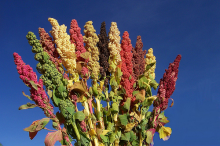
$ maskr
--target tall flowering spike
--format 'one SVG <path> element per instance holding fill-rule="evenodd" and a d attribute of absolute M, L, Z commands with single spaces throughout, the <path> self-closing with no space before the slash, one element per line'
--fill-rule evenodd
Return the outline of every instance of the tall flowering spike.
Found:
<path fill-rule="evenodd" d="M 110 52 L 109 63 L 109 71 L 111 72 L 115 72 L 116 66 L 121 62 L 121 58 L 120 54 L 121 48 L 120 41 L 121 37 L 119 36 L 120 34 L 120 32 L 117 27 L 117 23 L 116 22 L 112 22 L 111 25 L 109 35 L 109 41 L 108 48 Z"/>
<path fill-rule="evenodd" d="M 133 57 L 132 51 L 131 53 L 132 47 L 131 41 L 129 37 L 129 33 L 126 31 L 125 31 L 122 37 L 121 47 L 120 56 L 121 54 L 122 65 L 121 69 L 123 73 L 122 78 L 120 83 L 125 90 L 126 92 L 126 96 L 128 97 L 132 97 L 133 87 L 134 81 L 135 83 L 133 76 L 132 77 L 133 72 L 132 55 Z"/>
<path fill-rule="evenodd" d="M 99 39 L 96 33 L 95 33 L 96 31 L 93 26 L 92 23 L 93 23 L 92 21 L 88 21 L 88 23 L 87 21 L 84 27 L 85 28 L 84 31 L 85 36 L 83 36 L 84 41 L 86 45 L 85 46 L 86 50 L 91 53 L 91 58 L 89 59 L 88 66 L 91 71 L 91 78 L 95 81 L 99 80 L 98 79 L 98 77 L 100 70 L 100 66 L 98 60 L 99 62 L 99 53 L 97 45 L 96 47 L 98 40 L 99 42 Z"/>
<path fill-rule="evenodd" d="M 145 69 L 145 64 L 144 55 L 146 54 L 146 50 L 143 50 L 143 44 L 141 38 L 141 36 L 137 36 L 137 39 L 135 48 L 132 49 L 133 55 L 133 61 L 132 59 L 133 65 L 133 70 L 134 74 L 133 75 L 135 79 L 136 81 L 138 77 L 138 76 L 142 75 L 144 73 Z"/>
<path fill-rule="evenodd" d="M 64 66 L 67 70 L 72 76 L 72 78 L 75 82 L 78 81 L 79 81 L 79 77 L 78 72 L 77 74 L 75 70 L 76 68 L 76 62 L 75 45 L 70 43 L 70 37 L 66 32 L 67 27 L 64 25 L 62 25 L 60 26 L 56 19 L 50 18 L 48 20 L 51 24 L 53 26 L 51 31 L 50 32 L 52 35 L 54 39 L 55 43 L 57 47 L 57 50 L 60 56 L 61 56 L 62 62 Z"/>
<path fill-rule="evenodd" d="M 108 49 L 108 37 L 106 31 L 106 23 L 104 22 L 103 21 L 101 25 L 100 34 L 97 36 L 99 37 L 99 41 L 97 45 L 99 49 L 99 56 L 100 60 L 99 61 L 101 69 L 100 67 L 101 80 L 102 79 L 107 76 L 110 76 L 110 72 L 108 71 L 109 65 L 108 61 L 110 54 L 109 50 Z M 108 85 L 108 80 L 110 79 L 106 78 L 107 79 L 107 83 Z"/>
<path fill-rule="evenodd" d="M 167 108 L 168 104 L 168 100 L 173 93 L 175 89 L 176 82 L 178 73 L 179 63 L 181 59 L 181 55 L 178 55 L 174 61 L 173 63 L 170 63 L 168 69 L 166 69 L 162 79 L 160 81 L 157 97 L 158 97 L 156 101 L 154 102 L 154 106 L 157 107 L 159 106 L 160 107 L 160 111 L 164 111 Z"/>
<path fill-rule="evenodd" d="M 43 109 L 46 115 L 46 116 L 51 117 L 53 114 L 53 107 L 49 102 L 49 100 L 47 96 L 43 87 L 43 82 L 40 78 L 39 83 L 37 80 L 37 76 L 36 74 L 30 66 L 25 64 L 22 59 L 20 55 L 16 53 L 13 53 L 14 59 L 15 64 L 17 65 L 17 69 L 20 76 L 20 77 L 26 85 L 31 88 L 30 91 L 30 96 L 35 103 Z M 39 89 L 35 90 L 37 89 L 29 82 L 32 81 L 39 86 L 36 87 Z"/>
<path fill-rule="evenodd" d="M 78 25 L 77 21 L 74 18 L 71 22 L 70 29 L 70 39 L 71 43 L 75 45 L 76 46 L 76 50 L 77 60 L 82 60 L 84 59 L 80 57 L 80 54 L 86 52 L 86 49 L 84 48 L 83 39 L 83 35 L 81 33 L 81 29 Z"/>
<path fill-rule="evenodd" d="M 40 42 L 42 46 L 43 50 L 44 51 L 48 53 L 50 57 L 50 59 L 55 65 L 57 70 L 61 73 L 63 72 L 63 69 L 60 67 L 59 66 L 60 63 L 61 65 L 62 61 L 59 57 L 59 55 L 55 47 L 55 45 L 48 33 L 47 34 L 44 28 L 39 28 Z M 68 79 L 68 75 L 65 73 L 64 72 L 64 77 Z"/>
<path fill-rule="evenodd" d="M 146 66 L 152 63 L 156 62 L 156 58 L 153 54 L 153 50 L 151 47 L 148 51 L 147 55 L 146 53 L 145 66 L 146 69 Z M 144 73 L 147 78 L 149 78 L 149 73 L 154 80 L 155 78 L 155 72 L 156 64 L 154 64 L 148 71 Z"/>
<path fill-rule="evenodd" d="M 62 93 L 61 93 L 56 90 L 55 89 L 60 86 L 64 85 L 65 87 L 67 84 L 67 80 L 63 78 L 62 74 L 57 70 L 55 64 L 51 61 L 49 59 L 50 57 L 47 52 L 43 51 L 43 49 L 39 41 L 38 39 L 37 41 L 35 34 L 32 32 L 28 32 L 28 33 L 26 36 L 30 45 L 32 46 L 32 52 L 36 53 L 35 55 L 35 59 L 40 62 L 37 65 L 37 70 L 43 75 L 40 77 L 43 81 L 43 82 L 47 89 L 51 90 L 55 90 L 56 93 L 57 91 L 57 97 L 64 98 L 67 96 L 67 92 L 66 88 L 64 89 Z"/>

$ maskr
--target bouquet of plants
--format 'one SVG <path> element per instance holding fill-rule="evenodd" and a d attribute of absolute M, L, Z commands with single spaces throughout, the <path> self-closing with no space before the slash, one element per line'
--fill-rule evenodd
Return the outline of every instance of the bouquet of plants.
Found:
<path fill-rule="evenodd" d="M 39 33 L 40 39 L 38 40 L 33 32 L 28 32 L 26 37 L 35 55 L 34 58 L 39 62 L 36 68 L 41 75 L 39 81 L 36 74 L 30 66 L 25 64 L 20 56 L 16 53 L 13 54 L 15 63 L 20 77 L 23 81 L 30 89 L 30 96 L 23 94 L 33 102 L 20 106 L 18 110 L 39 107 L 43 110 L 46 117 L 35 121 L 23 131 L 28 131 L 30 139 L 33 139 L 40 130 L 45 129 L 51 131 L 47 135 L 44 142 L 46 146 L 53 146 L 58 141 L 63 145 L 71 146 L 73 142 L 77 146 L 124 146 L 128 145 L 137 146 L 148 146 L 153 145 L 153 139 L 155 132 L 158 132 L 161 139 L 166 140 L 170 137 L 172 131 L 170 127 L 165 127 L 165 124 L 169 122 L 167 118 L 164 114 L 164 110 L 168 108 L 168 101 L 175 89 L 181 55 L 177 56 L 173 63 L 169 63 L 169 68 L 165 70 L 163 77 L 158 84 L 155 80 L 155 72 L 156 62 L 152 47 L 147 52 L 143 50 L 143 44 L 140 36 L 138 36 L 135 47 L 132 47 L 131 41 L 129 37 L 129 33 L 125 31 L 122 36 L 122 41 L 116 22 L 112 22 L 108 35 L 107 35 L 104 21 L 101 25 L 100 34 L 97 35 L 91 21 L 86 22 L 84 29 L 84 37 L 81 33 L 81 29 L 74 18 L 71 22 L 69 34 L 66 33 L 67 27 L 64 25 L 59 25 L 58 21 L 52 18 L 48 18 L 53 28 L 50 32 L 51 36 L 42 28 L 39 28 Z M 51 130 L 45 127 L 51 119 L 52 125 L 55 130 Z M 152 95 L 152 89 L 156 90 L 159 87 L 157 95 Z M 59 111 L 54 114 L 54 107 L 58 107 Z M 149 111 L 150 105 L 153 105 L 153 110 Z"/>

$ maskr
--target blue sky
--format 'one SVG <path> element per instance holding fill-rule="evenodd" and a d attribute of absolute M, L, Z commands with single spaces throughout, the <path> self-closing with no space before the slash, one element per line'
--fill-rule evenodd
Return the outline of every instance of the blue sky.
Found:
<path fill-rule="evenodd" d="M 174 100 L 174 107 L 166 109 L 165 114 L 171 122 L 166 125 L 172 128 L 171 138 L 167 141 L 160 140 L 157 133 L 154 138 L 155 146 L 215 146 L 220 145 L 220 113 L 220 95 L 219 90 L 220 58 L 220 1 L 198 0 L 145 0 L 133 1 L 129 0 L 95 1 L 76 0 L 69 1 L 53 0 L 44 1 L 42 0 L 34 1 L 22 0 L 22 2 L 17 0 L 2 0 L 0 7 L 0 28 L 1 54 L 0 63 L 1 73 L 0 80 L 1 90 L 0 100 L 1 104 L 0 109 L 1 113 L 0 128 L 0 142 L 5 146 L 17 145 L 20 146 L 35 146 L 44 145 L 44 141 L 47 131 L 45 130 L 40 131 L 34 139 L 30 140 L 27 132 L 22 130 L 30 125 L 34 121 L 45 117 L 41 109 L 37 108 L 33 109 L 19 111 L 17 107 L 30 101 L 22 95 L 22 91 L 29 95 L 29 90 L 19 78 L 13 58 L 13 53 L 16 52 L 20 54 L 24 61 L 28 64 L 36 71 L 36 66 L 37 62 L 26 39 L 26 35 L 28 31 L 33 31 L 38 37 L 38 28 L 43 27 L 48 32 L 52 29 L 50 24 L 47 19 L 50 17 L 57 19 L 60 24 L 65 24 L 69 31 L 71 19 L 76 19 L 83 32 L 83 27 L 87 21 L 93 21 L 94 27 L 99 35 L 101 22 L 105 21 L 108 33 L 111 22 L 117 22 L 118 27 L 122 37 L 123 31 L 128 31 L 133 46 L 135 46 L 137 36 L 141 35 L 145 51 L 152 47 L 157 60 L 156 71 L 156 80 L 159 81 L 168 65 L 172 62 L 179 53 L 183 56 L 180 64 L 178 77 L 175 93 L 171 96 Z M 52 129 L 49 123 L 47 127 Z"/>

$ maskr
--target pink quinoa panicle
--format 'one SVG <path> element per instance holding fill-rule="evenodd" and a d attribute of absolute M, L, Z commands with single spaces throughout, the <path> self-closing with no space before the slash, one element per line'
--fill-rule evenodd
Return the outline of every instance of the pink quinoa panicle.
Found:
<path fill-rule="evenodd" d="M 120 83 L 122 86 L 126 91 L 126 98 L 129 97 L 133 98 L 132 97 L 133 87 L 134 81 L 135 83 L 133 76 L 132 77 L 133 72 L 132 55 L 133 57 L 132 51 L 131 53 L 132 47 L 131 41 L 129 37 L 129 33 L 126 31 L 125 31 L 122 37 L 121 48 L 122 48 L 120 53 L 122 61 L 122 64 L 121 69 L 123 73 L 121 81 L 121 83 Z"/>
<path fill-rule="evenodd" d="M 52 39 L 49 35 L 48 32 L 47 34 L 44 28 L 39 28 L 40 42 L 44 51 L 47 52 L 50 57 L 50 59 L 55 65 L 57 70 L 62 74 L 62 70 L 59 68 L 59 64 L 63 63 L 62 62 L 62 61 L 58 52 L 57 51 L 56 47 L 55 49 L 55 44 Z M 63 75 L 65 79 L 69 79 L 67 74 L 65 72 L 64 75 Z"/>
<path fill-rule="evenodd" d="M 154 102 L 154 106 L 156 107 L 159 106 L 161 111 L 164 111 L 168 106 L 168 100 L 173 93 L 175 89 L 176 82 L 178 74 L 179 63 L 181 59 L 181 55 L 178 55 L 174 61 L 173 63 L 170 63 L 168 69 L 166 69 L 162 79 L 160 80 L 158 92 L 157 97 L 159 98 Z"/>
<path fill-rule="evenodd" d="M 37 80 L 37 76 L 36 74 L 30 66 L 25 64 L 22 59 L 20 55 L 17 53 L 13 53 L 14 59 L 15 64 L 17 65 L 17 69 L 21 79 L 23 80 L 23 82 L 31 88 L 30 91 L 30 96 L 35 103 L 43 109 L 45 113 L 47 113 L 49 117 L 52 116 L 50 113 L 53 113 L 53 107 L 49 102 L 49 100 L 47 96 L 43 87 L 43 82 L 40 78 L 39 83 Z M 38 90 L 35 89 L 29 81 L 31 81 L 30 80 L 34 82 L 34 83 L 38 85 Z M 47 109 L 47 110 L 44 109 L 48 108 Z M 51 111 L 48 111 L 49 110 Z"/>
<path fill-rule="evenodd" d="M 71 22 L 70 28 L 69 33 L 70 31 L 70 39 L 71 43 L 72 43 L 76 46 L 76 50 L 77 60 L 83 61 L 82 60 L 84 59 L 80 57 L 80 54 L 86 52 L 86 49 L 84 48 L 83 35 L 81 33 L 81 29 L 78 25 L 77 21 L 74 18 Z"/>
<path fill-rule="evenodd" d="M 57 58 L 58 60 L 59 55 L 55 47 L 55 45 L 48 33 L 47 34 L 44 28 L 39 28 L 38 31 L 39 29 L 40 41 L 41 45 L 42 43 L 42 47 L 44 50 L 45 51 L 51 56 L 54 58 Z M 61 59 L 60 62 L 62 62 Z"/>
<path fill-rule="evenodd" d="M 80 122 L 80 127 L 82 128 L 82 132 L 86 132 L 86 122 L 85 124 L 84 120 Z"/>
<path fill-rule="evenodd" d="M 146 53 L 146 50 L 143 50 L 143 44 L 141 38 L 141 36 L 137 36 L 137 39 L 135 48 L 132 49 L 133 57 L 132 61 L 133 63 L 133 70 L 134 74 L 133 75 L 136 81 L 138 78 L 138 76 L 142 75 L 144 73 L 145 67 L 145 62 L 144 57 Z"/>

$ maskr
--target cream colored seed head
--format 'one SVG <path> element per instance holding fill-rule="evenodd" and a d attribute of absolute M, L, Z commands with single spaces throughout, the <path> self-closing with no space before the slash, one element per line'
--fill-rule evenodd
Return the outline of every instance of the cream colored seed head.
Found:
<path fill-rule="evenodd" d="M 152 63 L 155 62 L 156 62 L 156 58 L 153 54 L 153 50 L 151 47 L 148 51 L 147 55 L 146 53 L 145 65 L 145 69 L 147 65 Z M 155 72 L 156 64 L 150 68 L 146 73 L 145 71 L 145 75 L 148 79 L 149 78 L 149 74 L 148 76 L 149 72 L 150 74 L 153 78 L 154 80 L 155 78 Z"/>
<path fill-rule="evenodd" d="M 59 26 L 59 24 L 56 19 L 50 18 L 48 19 L 52 26 L 52 31 L 50 31 L 50 32 L 54 39 L 54 41 L 57 47 L 57 50 L 60 56 L 61 56 L 62 62 L 64 66 L 67 70 L 73 77 L 74 82 L 79 80 L 77 73 L 76 72 L 75 74 L 76 64 L 75 45 L 70 43 L 70 37 L 66 32 L 67 27 L 63 24 L 64 25 Z"/>
<path fill-rule="evenodd" d="M 121 52 L 121 46 L 120 41 L 121 37 L 119 36 L 120 34 L 120 32 L 117 27 L 117 23 L 116 22 L 112 22 L 111 24 L 110 31 L 108 35 L 109 35 L 109 41 L 108 48 L 110 52 L 110 62 L 115 64 L 117 66 L 121 61 L 120 50 Z M 111 72 L 114 70 L 110 67 L 109 70 Z"/>
<path fill-rule="evenodd" d="M 98 75 L 100 71 L 100 66 L 98 60 L 99 62 L 99 54 L 98 47 L 96 46 L 99 40 L 99 39 L 96 33 L 95 33 L 96 31 L 93 26 L 92 23 L 93 23 L 92 21 L 88 21 L 88 23 L 87 21 L 84 27 L 85 28 L 84 30 L 85 36 L 83 36 L 84 43 L 86 44 L 85 47 L 85 49 L 89 52 L 91 56 L 88 64 L 89 69 L 90 67 L 91 73 L 94 77 L 95 80 L 98 80 Z"/>

